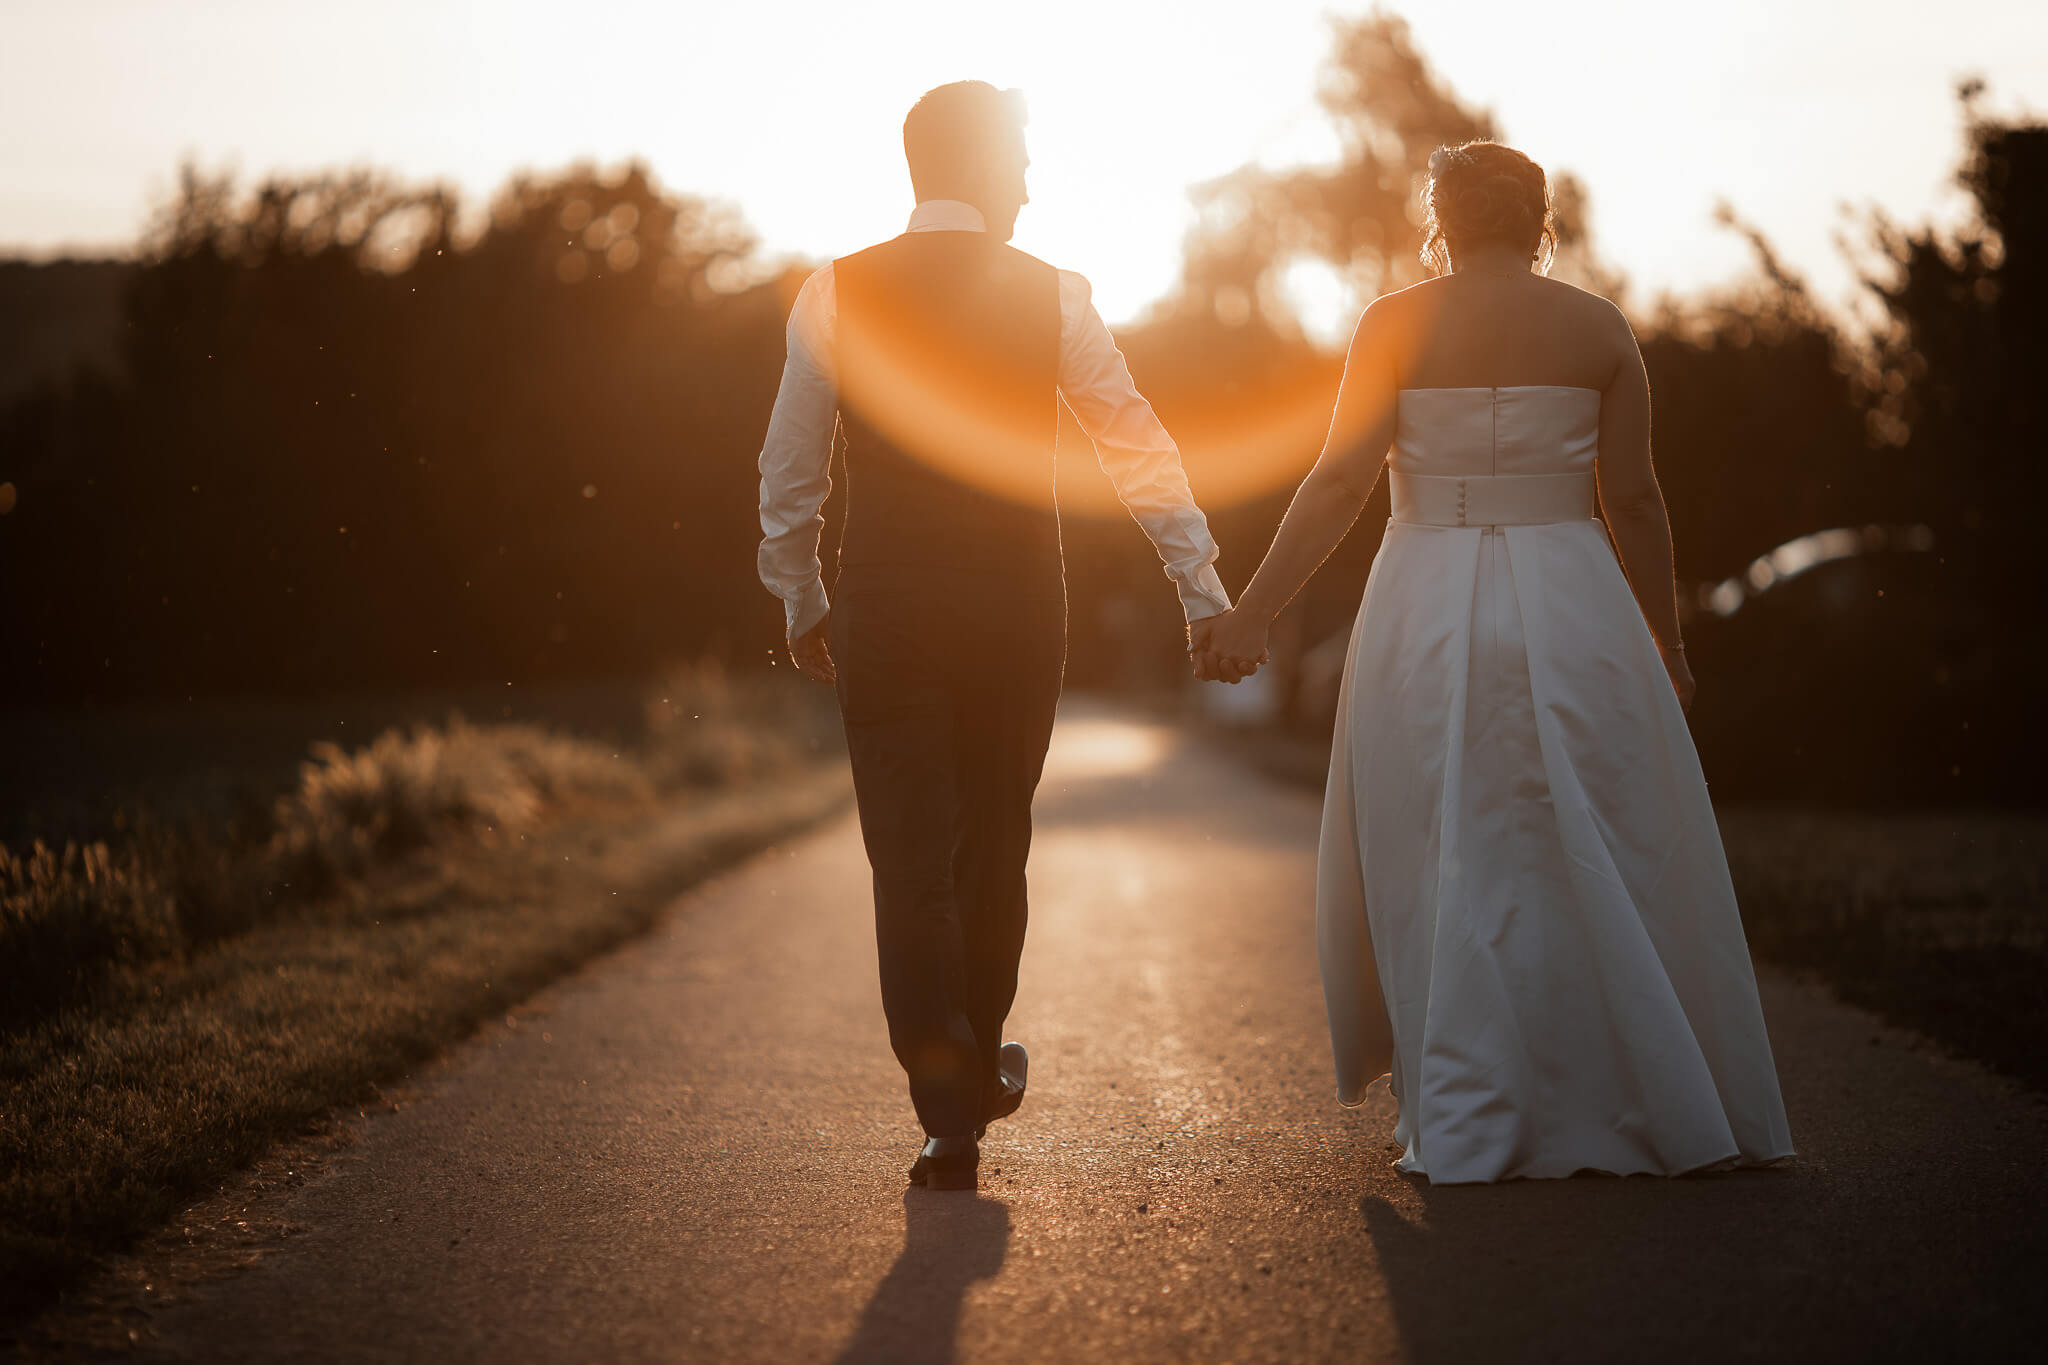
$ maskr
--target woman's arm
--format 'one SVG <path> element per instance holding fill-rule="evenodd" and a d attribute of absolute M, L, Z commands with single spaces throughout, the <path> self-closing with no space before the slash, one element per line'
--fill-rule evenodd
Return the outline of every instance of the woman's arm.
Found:
<path fill-rule="evenodd" d="M 1596 473 L 1601 509 L 1630 587 L 1656 640 L 1681 702 L 1690 705 L 1694 684 L 1684 657 L 1677 610 L 1673 554 L 1668 512 L 1653 470 L 1650 447 L 1650 392 L 1641 354 L 1619 310 L 1614 312 L 1620 355 L 1614 379 L 1603 392 Z"/>
<path fill-rule="evenodd" d="M 1296 492 L 1268 552 L 1233 612 L 1216 620 L 1195 642 L 1218 660 L 1247 664 L 1265 659 L 1267 633 L 1271 623 L 1342 540 L 1373 491 L 1395 432 L 1398 386 L 1393 361 L 1396 336 L 1392 305 L 1384 298 L 1366 310 L 1354 332 L 1331 425 L 1319 459 Z"/>

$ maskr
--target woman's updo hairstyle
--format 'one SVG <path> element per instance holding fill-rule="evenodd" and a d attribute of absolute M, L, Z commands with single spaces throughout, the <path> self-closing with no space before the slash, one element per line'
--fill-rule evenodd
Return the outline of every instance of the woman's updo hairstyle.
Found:
<path fill-rule="evenodd" d="M 1450 272 L 1452 253 L 1486 242 L 1500 242 L 1525 250 L 1539 270 L 1547 271 L 1556 247 L 1556 234 L 1546 177 L 1542 168 L 1518 150 L 1490 141 L 1471 141 L 1455 147 L 1441 147 L 1430 156 L 1421 260 L 1439 275 Z"/>

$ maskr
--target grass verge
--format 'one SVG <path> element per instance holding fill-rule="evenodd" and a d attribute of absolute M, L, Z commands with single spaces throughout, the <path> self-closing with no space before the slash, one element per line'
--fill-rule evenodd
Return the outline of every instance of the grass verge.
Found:
<path fill-rule="evenodd" d="M 715 725 L 685 724 L 635 754 L 520 727 L 451 727 L 383 737 L 361 751 L 320 753 L 257 836 L 146 836 L 123 846 L 31 851 L 0 875 L 9 996 L 0 1026 L 0 1342 L 105 1254 L 125 1247 L 224 1176 L 341 1105 L 355 1104 L 557 976 L 646 929 L 681 889 L 844 806 L 851 793 L 845 769 L 777 747 L 776 731 L 726 710 Z M 676 713 L 685 722 L 705 716 L 698 696 Z"/>
<path fill-rule="evenodd" d="M 2039 1045 L 2048 1034 L 2048 813 L 1989 811 L 1883 813 L 1735 806 L 1716 811 L 1749 944 L 1759 958 L 1820 978 L 1842 998 L 2047 1092 L 2048 1056 Z M 1328 747 L 1293 737 L 1225 731 L 1213 740 L 1241 760 L 1281 780 L 1320 790 L 1327 770 Z"/>
<path fill-rule="evenodd" d="M 2043 1090 L 2048 1090 L 2048 1059 L 2039 1046 L 2048 1024 L 2048 814 L 1978 811 L 1892 814 L 1742 807 L 1717 812 L 1751 948 L 1763 958 L 1820 976 L 1843 998 Z"/>

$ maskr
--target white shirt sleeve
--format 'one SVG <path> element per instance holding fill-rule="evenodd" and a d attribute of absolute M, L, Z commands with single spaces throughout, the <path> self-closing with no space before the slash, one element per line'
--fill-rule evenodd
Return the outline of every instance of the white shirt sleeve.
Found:
<path fill-rule="evenodd" d="M 830 606 L 823 585 L 818 550 L 824 520 L 819 511 L 831 490 L 830 456 L 838 402 L 831 363 L 837 297 L 831 265 L 814 272 L 799 292 L 787 326 L 785 368 L 760 457 L 759 513 L 763 537 L 757 556 L 758 574 L 766 587 L 785 602 L 787 635 L 794 640 L 825 618 Z"/>
<path fill-rule="evenodd" d="M 1061 322 L 1058 384 L 1066 403 L 1093 442 L 1101 464 L 1122 501 L 1159 552 L 1190 622 L 1230 611 L 1230 600 L 1213 566 L 1218 553 L 1203 512 L 1195 503 L 1175 444 L 1131 379 L 1126 361 L 1092 303 L 1090 286 L 1081 274 L 1059 271 Z"/>

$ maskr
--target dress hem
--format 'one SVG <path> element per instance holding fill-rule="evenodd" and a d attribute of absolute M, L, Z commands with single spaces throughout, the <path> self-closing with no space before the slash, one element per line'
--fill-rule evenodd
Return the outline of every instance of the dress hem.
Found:
<path fill-rule="evenodd" d="M 1643 1176 L 1665 1179 L 1677 1179 L 1737 1170 L 1754 1170 L 1780 1166 L 1793 1160 L 1797 1152 L 1789 1149 L 1776 1155 L 1751 1157 L 1736 1153 L 1673 1171 L 1648 1166 L 1619 1170 L 1590 1165 L 1578 1166 L 1568 1170 L 1551 1168 L 1547 1162 L 1543 1169 L 1515 1171 L 1495 1176 L 1458 1179 L 1432 1177 L 1420 1164 L 1408 1165 L 1410 1159 L 1405 1155 L 1388 1164 L 1402 1174 L 1426 1180 L 1433 1186 L 1452 1186 L 1496 1184 L 1517 1180 L 1567 1179 L 1585 1175 L 1625 1178 Z"/>

